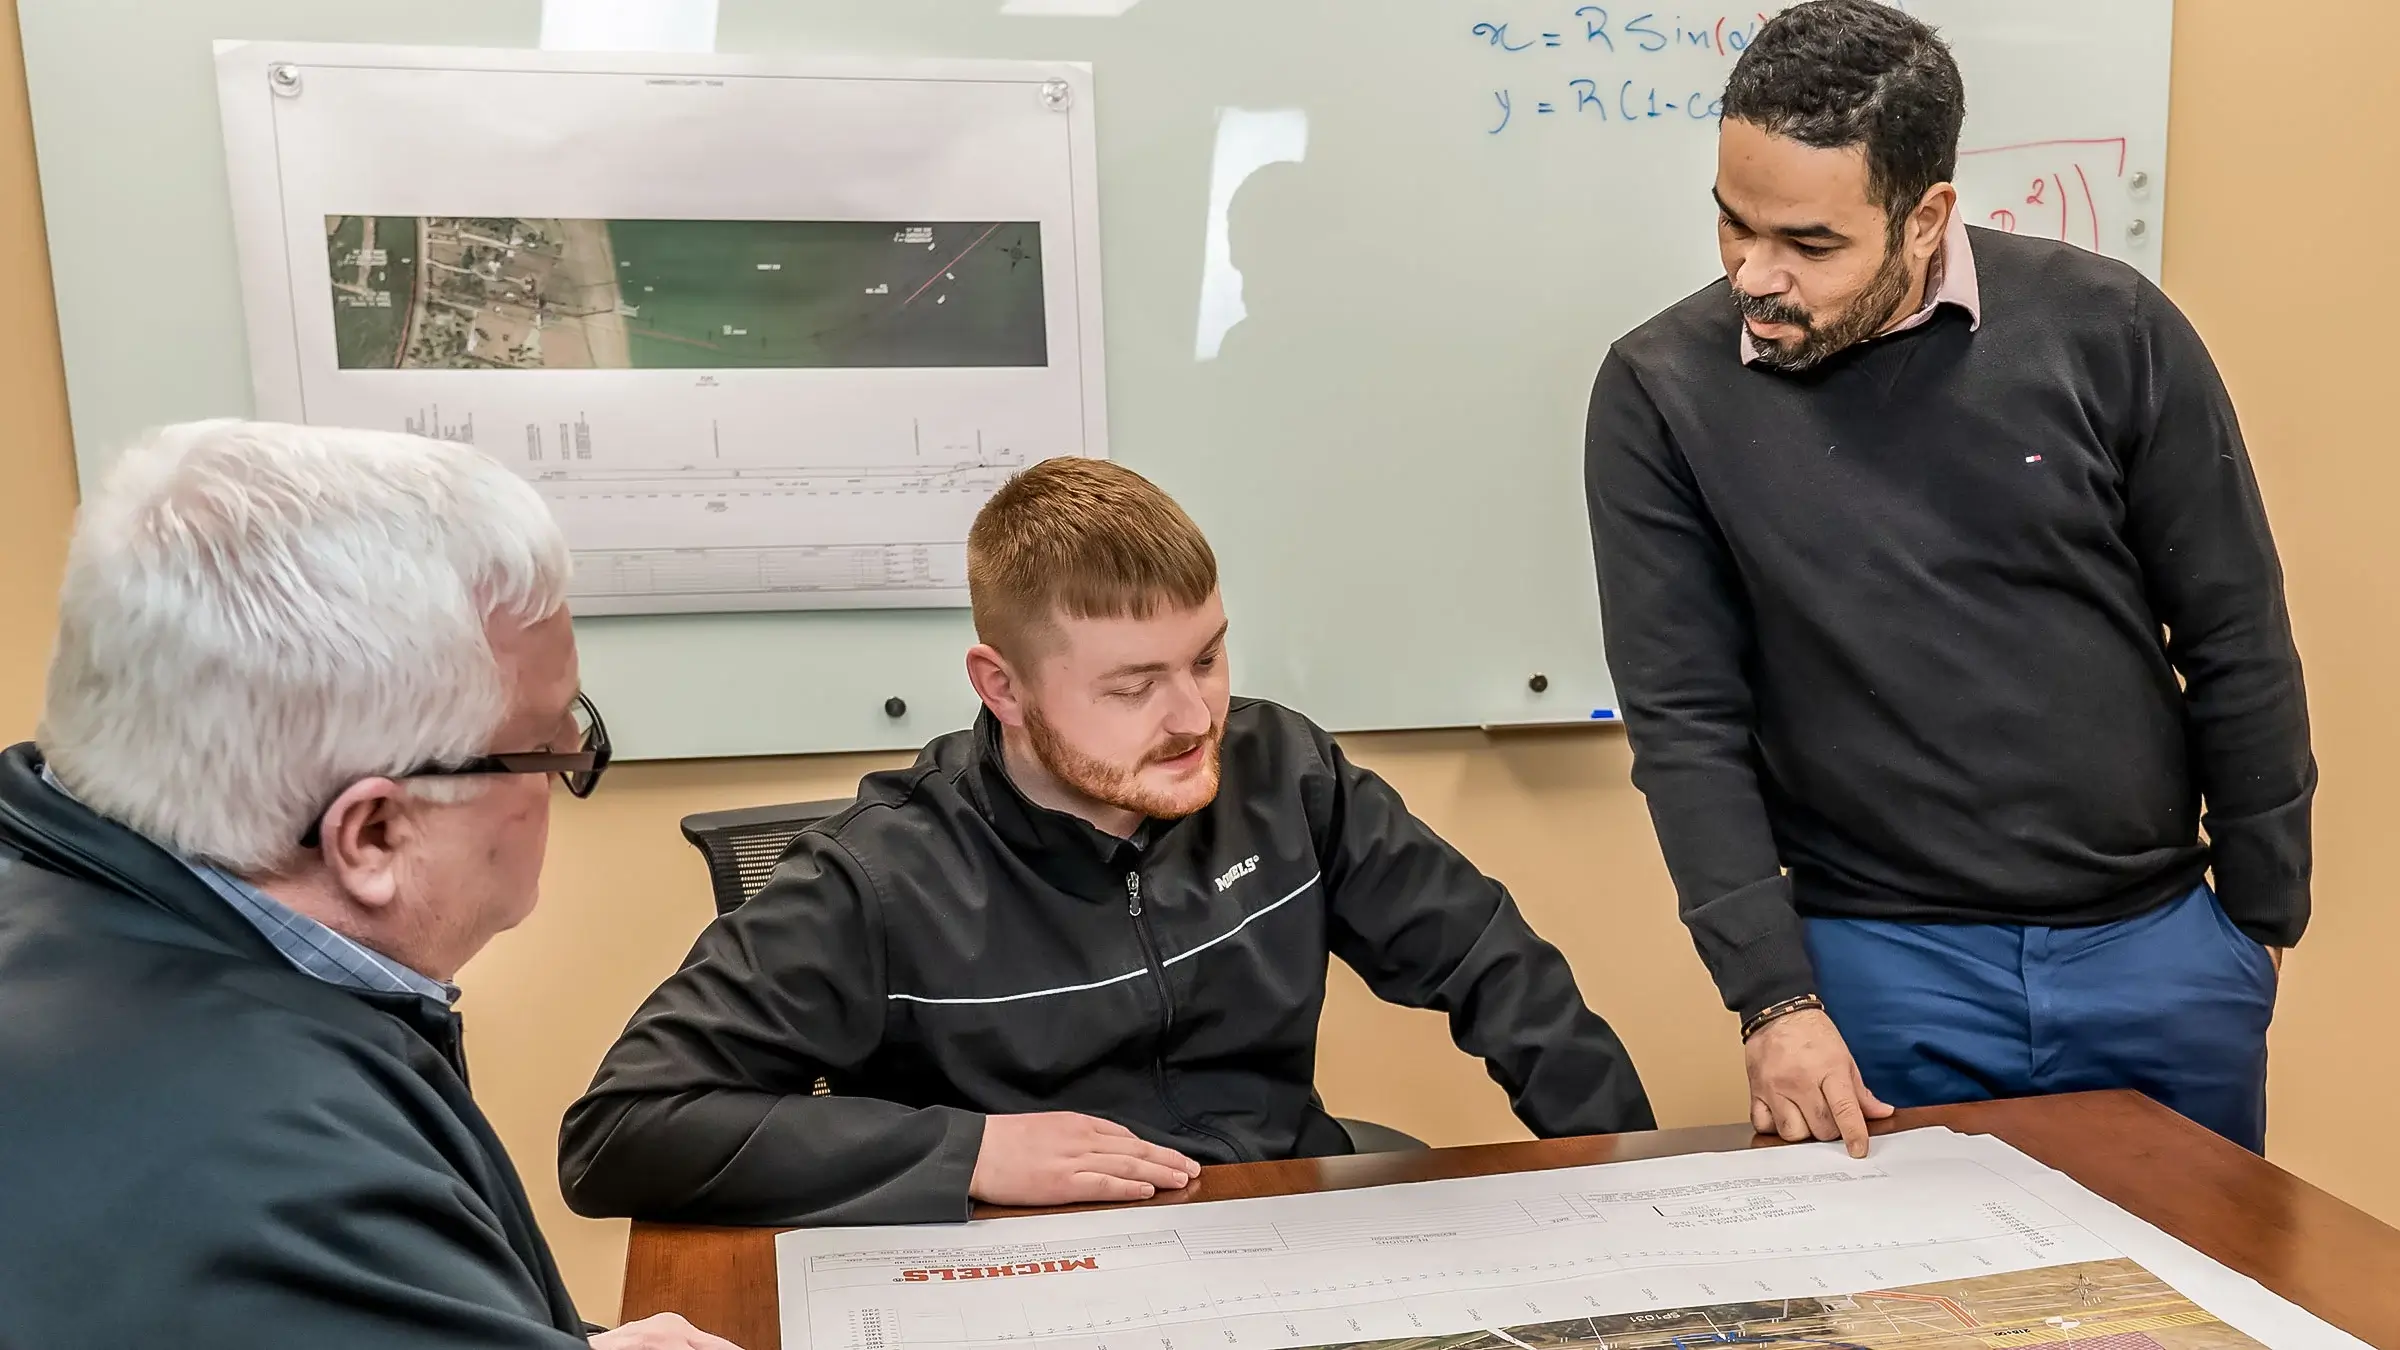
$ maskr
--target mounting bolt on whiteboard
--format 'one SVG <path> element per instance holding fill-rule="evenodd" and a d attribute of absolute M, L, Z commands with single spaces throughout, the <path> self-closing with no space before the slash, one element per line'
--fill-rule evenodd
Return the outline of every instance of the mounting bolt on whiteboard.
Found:
<path fill-rule="evenodd" d="M 2145 195 L 2150 184 L 2150 176 L 2146 170 L 2136 170 L 2128 177 L 2127 184 L 2129 193 L 2136 196 Z"/>
<path fill-rule="evenodd" d="M 2148 228 L 2146 220 L 2141 218 L 2135 218 L 2127 225 L 2127 233 L 2129 240 L 2137 242 L 2146 239 Z"/>
<path fill-rule="evenodd" d="M 907 705 L 903 699 L 897 696 L 887 698 L 883 705 L 883 711 L 887 717 L 896 720 L 904 717 L 907 711 Z"/>
<path fill-rule="evenodd" d="M 1536 673 L 1528 679 L 1528 687 L 1531 692 L 1538 694 L 1546 692 L 1549 686 L 1549 681 L 1546 674 Z"/>
<path fill-rule="evenodd" d="M 1073 104 L 1073 91 L 1068 82 L 1062 79 L 1052 79 L 1044 82 L 1040 88 L 1040 97 L 1044 106 L 1053 112 L 1066 112 Z"/>
<path fill-rule="evenodd" d="M 279 63 L 270 67 L 269 76 L 271 89 L 278 96 L 289 98 L 297 97 L 301 93 L 302 77 L 299 67 L 286 63 Z"/>

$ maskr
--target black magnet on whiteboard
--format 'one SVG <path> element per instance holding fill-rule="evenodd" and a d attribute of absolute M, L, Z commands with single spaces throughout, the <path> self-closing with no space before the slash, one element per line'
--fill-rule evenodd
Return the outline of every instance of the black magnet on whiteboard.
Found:
<path fill-rule="evenodd" d="M 1546 692 L 1549 686 L 1549 681 L 1545 674 L 1536 673 L 1528 680 L 1528 689 L 1537 694 Z"/>
<path fill-rule="evenodd" d="M 883 710 L 887 717 L 894 719 L 899 719 L 907 713 L 907 705 L 903 699 L 897 696 L 887 698 L 883 705 Z"/>

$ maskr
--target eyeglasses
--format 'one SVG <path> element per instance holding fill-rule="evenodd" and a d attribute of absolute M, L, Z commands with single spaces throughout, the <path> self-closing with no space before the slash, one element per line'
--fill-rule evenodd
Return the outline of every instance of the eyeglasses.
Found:
<path fill-rule="evenodd" d="M 610 741 L 603 719 L 588 696 L 578 691 L 569 710 L 578 732 L 578 750 L 561 752 L 543 751 L 481 755 L 448 765 L 429 765 L 386 776 L 394 779 L 505 774 L 558 774 L 568 791 L 579 800 L 591 796 L 611 759 Z M 321 844 L 322 811 L 299 840 L 302 847 L 314 849 Z"/>

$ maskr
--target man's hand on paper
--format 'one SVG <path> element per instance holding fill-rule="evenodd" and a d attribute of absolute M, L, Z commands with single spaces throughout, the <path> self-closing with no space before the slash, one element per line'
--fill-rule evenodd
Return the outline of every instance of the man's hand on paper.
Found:
<path fill-rule="evenodd" d="M 1200 1165 L 1178 1152 L 1145 1142 L 1112 1122 L 1072 1112 L 989 1116 L 968 1191 L 972 1199 L 991 1204 L 1017 1207 L 1143 1200 L 1162 1190 L 1179 1190 L 1199 1175 Z"/>
<path fill-rule="evenodd" d="M 1788 1141 L 1842 1139 L 1851 1157 L 1864 1158 L 1868 1151 L 1868 1121 L 1888 1118 L 1894 1109 L 1876 1098 L 1864 1085 L 1855 1062 L 1832 1019 L 1822 1011 L 1810 1009 L 1779 1017 L 1757 1030 L 1744 1045 L 1753 1126 L 1762 1134 L 1774 1134 Z"/>
<path fill-rule="evenodd" d="M 590 1336 L 588 1343 L 596 1350 L 740 1350 L 733 1343 L 701 1331 L 680 1316 L 672 1313 L 663 1313 Z"/>

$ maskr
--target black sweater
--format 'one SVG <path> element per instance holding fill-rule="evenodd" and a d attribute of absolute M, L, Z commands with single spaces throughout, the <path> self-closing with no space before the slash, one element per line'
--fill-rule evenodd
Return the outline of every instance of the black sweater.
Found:
<path fill-rule="evenodd" d="M 2309 916 L 2309 814 L 2316 774 L 2277 557 L 2233 408 L 2199 336 L 2163 294 L 2129 267 L 2062 244 L 1974 230 L 1983 323 L 1947 305 L 1923 326 L 1864 343 L 1799 376 L 1739 364 L 1737 314 L 1720 279 L 1617 342 L 1598 374 L 1589 411 L 1586 472 L 1609 654 L 1648 802 L 1687 924 L 1729 1007 L 1745 1014 L 1814 987 L 1796 914 L 2080 926 L 2131 917 L 2190 888 L 2212 867 L 2225 910 L 2245 932 L 2269 946 L 2296 943 Z"/>

